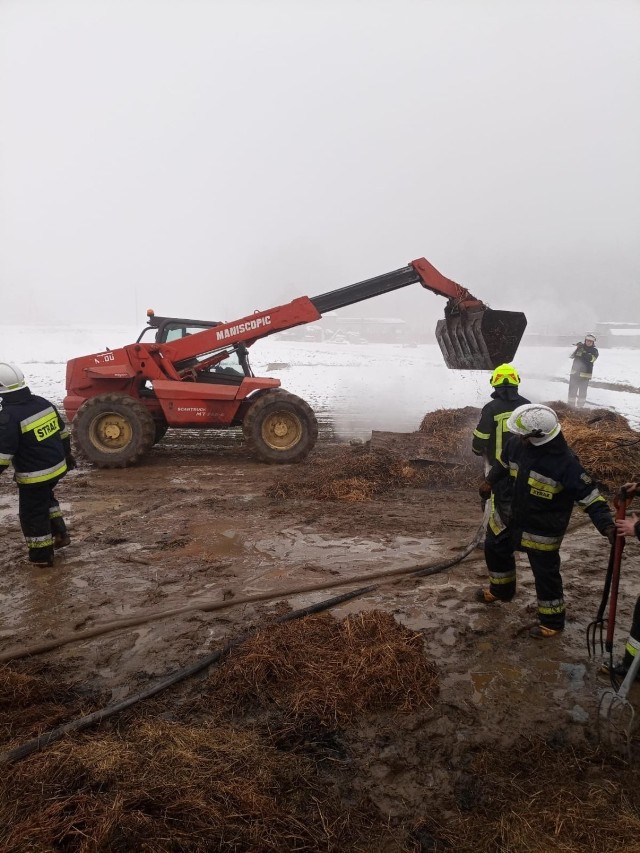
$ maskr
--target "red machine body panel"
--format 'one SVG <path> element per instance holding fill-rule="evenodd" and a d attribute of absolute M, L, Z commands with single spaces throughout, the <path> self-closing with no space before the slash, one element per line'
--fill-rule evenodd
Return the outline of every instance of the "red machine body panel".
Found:
<path fill-rule="evenodd" d="M 282 384 L 276 379 L 247 378 L 239 385 L 229 385 L 187 382 L 179 383 L 169 380 L 158 380 L 153 382 L 153 388 L 169 426 L 191 427 L 196 428 L 200 427 L 227 426 L 232 423 L 241 405 L 250 394 L 257 390 L 278 388 Z"/>

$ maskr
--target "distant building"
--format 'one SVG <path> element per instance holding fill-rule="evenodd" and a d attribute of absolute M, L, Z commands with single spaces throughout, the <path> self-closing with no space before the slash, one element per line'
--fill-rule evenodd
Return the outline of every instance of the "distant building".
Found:
<path fill-rule="evenodd" d="M 635 348 L 640 347 L 640 323 L 614 322 L 600 322 L 595 325 L 594 333 L 597 337 L 596 346 L 600 348 Z"/>

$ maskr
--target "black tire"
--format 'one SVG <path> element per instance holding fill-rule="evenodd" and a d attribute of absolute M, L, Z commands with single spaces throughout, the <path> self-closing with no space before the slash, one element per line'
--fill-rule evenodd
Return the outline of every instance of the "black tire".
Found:
<path fill-rule="evenodd" d="M 249 449 L 260 460 L 270 464 L 296 463 L 305 458 L 314 447 L 318 436 L 318 426 L 316 418 L 310 406 L 302 399 L 288 392 L 277 389 L 263 394 L 256 399 L 246 412 L 243 423 L 243 433 Z"/>
<path fill-rule="evenodd" d="M 160 442 L 165 435 L 168 429 L 168 424 L 164 421 L 155 420 L 154 425 L 155 433 L 153 443 L 154 445 Z"/>
<path fill-rule="evenodd" d="M 148 410 L 138 401 L 126 395 L 114 393 L 108 393 L 86 400 L 80 407 L 73 421 L 74 440 L 84 456 L 91 462 L 101 468 L 124 468 L 136 463 L 154 444 L 156 432 L 154 420 Z"/>

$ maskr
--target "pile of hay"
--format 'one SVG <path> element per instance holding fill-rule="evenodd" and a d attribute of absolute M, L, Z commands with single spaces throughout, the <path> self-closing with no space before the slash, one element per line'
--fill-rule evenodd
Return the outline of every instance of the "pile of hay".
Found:
<path fill-rule="evenodd" d="M 467 773 L 461 776 L 456 789 L 457 815 L 439 821 L 425 820 L 423 826 L 428 835 L 440 841 L 433 850 L 455 850 L 461 853 L 495 853 L 499 851 L 517 851 L 521 853 L 538 853 L 543 850 L 573 852 L 598 850 L 602 853 L 636 853 L 640 847 L 640 794 L 637 788 L 637 773 L 633 767 L 621 768 L 619 764 L 606 763 L 598 752 L 580 751 L 537 740 L 503 752 L 484 749 L 475 755 Z"/>
<path fill-rule="evenodd" d="M 578 456 L 583 466 L 598 483 L 608 490 L 615 491 L 623 484 L 640 476 L 640 434 L 631 428 L 626 418 L 618 414 L 603 409 L 589 410 L 574 410 L 561 403 L 556 402 L 547 404 L 557 412 L 566 440 Z"/>
<path fill-rule="evenodd" d="M 348 808 L 321 781 L 312 762 L 278 750 L 253 733 L 218 724 L 194 727 L 158 720 L 140 720 L 121 732 L 103 733 L 67 742 L 7 769 L 0 781 L 0 852 L 63 850 L 69 853 L 89 853 L 95 851 L 244 851 L 259 853 L 264 851 L 369 849 L 374 850 L 399 849 L 381 819 L 367 806 Z"/>
<path fill-rule="evenodd" d="M 312 459 L 303 469 L 296 472 L 298 478 L 291 477 L 274 482 L 266 491 L 267 496 L 279 500 L 293 498 L 309 498 L 319 500 L 335 500 L 356 502 L 369 500 L 377 494 L 405 485 L 414 479 L 415 473 L 406 463 L 395 455 L 384 451 L 369 451 L 362 447 L 344 449 L 329 459 Z"/>
<path fill-rule="evenodd" d="M 87 699 L 80 696 L 79 692 L 62 683 L 59 676 L 54 673 L 26 674 L 4 666 L 0 666 L 0 742 L 5 746 L 28 740 L 66 721 L 72 716 L 83 716 L 88 706 Z M 34 671 L 39 671 L 36 665 Z"/>
<path fill-rule="evenodd" d="M 474 488 L 483 476 L 483 465 L 471 448 L 473 432 L 479 420 L 481 410 L 472 406 L 458 409 L 440 409 L 426 414 L 419 427 L 421 454 L 444 462 L 410 463 L 396 452 L 369 450 L 365 447 L 343 449 L 335 455 L 310 461 L 303 469 L 287 474 L 268 488 L 266 494 L 273 499 L 306 498 L 320 500 L 365 501 L 385 492 L 406 486 Z M 576 410 L 559 401 L 546 403 L 557 411 L 567 441 L 578 455 L 583 466 L 605 490 L 614 490 L 627 481 L 640 478 L 640 434 L 632 428 L 623 416 L 604 410 Z"/>
<path fill-rule="evenodd" d="M 25 850 L 62 850 L 72 853 L 100 851 L 238 851 L 256 853 L 266 851 L 365 850 L 371 853 L 399 853 L 414 849 L 402 825 L 392 827 L 374 806 L 349 794 L 347 802 L 322 763 L 288 745 L 304 740 L 310 722 L 328 730 L 374 711 L 402 712 L 429 706 L 438 689 L 435 667 L 425 659 L 422 635 L 397 624 L 391 615 L 371 611 L 339 622 L 327 614 L 268 628 L 253 637 L 198 687 L 199 698 L 179 701 L 179 721 L 144 717 L 148 704 L 118 719 L 115 730 L 106 725 L 85 735 L 76 735 L 3 770 L 0 783 L 0 853 L 20 853 Z M 13 685 L 7 703 L 16 702 L 16 717 L 33 704 L 32 712 L 46 705 L 50 687 L 4 668 L 4 686 Z M 285 722 L 276 732 L 256 722 L 256 712 L 266 708 L 271 722 L 275 705 Z M 68 720 L 77 714 L 74 706 L 66 709 Z"/>
<path fill-rule="evenodd" d="M 418 430 L 429 438 L 425 446 L 425 451 L 433 454 L 434 458 L 456 459 L 458 464 L 453 467 L 449 465 L 430 464 L 421 474 L 421 482 L 432 486 L 453 485 L 462 488 L 476 486 L 482 477 L 483 469 L 478 457 L 474 455 L 471 448 L 473 432 L 477 425 L 480 417 L 480 409 L 473 407 L 466 407 L 458 409 L 440 409 L 426 414 L 422 420 Z"/>
<path fill-rule="evenodd" d="M 311 720 L 322 726 L 344 725 L 365 713 L 380 711 L 403 713 L 430 707 L 438 692 L 437 668 L 424 655 L 422 635 L 399 624 L 390 614 L 380 611 L 370 611 L 349 616 L 340 623 L 328 614 L 323 614 L 273 627 L 258 633 L 236 650 L 210 678 L 211 694 L 229 706 L 241 709 L 277 709 L 286 719 L 303 721 Z"/>

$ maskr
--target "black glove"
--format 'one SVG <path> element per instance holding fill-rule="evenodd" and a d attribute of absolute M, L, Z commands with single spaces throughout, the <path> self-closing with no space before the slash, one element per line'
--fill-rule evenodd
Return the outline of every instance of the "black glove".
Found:
<path fill-rule="evenodd" d="M 487 500 L 491 497 L 492 488 L 491 484 L 485 480 L 479 487 L 478 492 L 480 496 L 483 501 Z"/>
<path fill-rule="evenodd" d="M 72 470 L 78 467 L 75 458 L 70 454 L 66 456 L 66 460 L 67 470 Z"/>
<path fill-rule="evenodd" d="M 602 531 L 602 535 L 606 537 L 609 541 L 612 546 L 616 543 L 617 530 L 614 524 L 608 524 Z"/>

